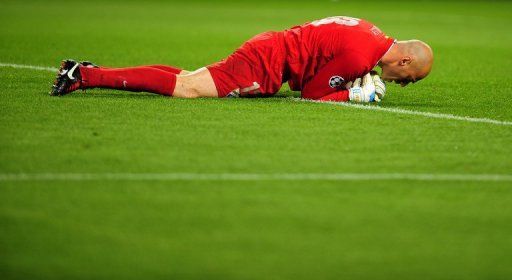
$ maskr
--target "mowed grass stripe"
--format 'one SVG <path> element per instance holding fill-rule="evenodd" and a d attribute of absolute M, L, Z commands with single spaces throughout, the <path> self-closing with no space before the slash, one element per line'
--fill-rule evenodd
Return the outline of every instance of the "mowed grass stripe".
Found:
<path fill-rule="evenodd" d="M 290 98 L 291 100 L 296 101 L 318 103 L 336 105 L 366 110 L 381 111 L 393 113 L 398 114 L 403 114 L 421 116 L 429 118 L 433 118 L 442 119 L 462 121 L 477 123 L 486 123 L 491 124 L 508 126 L 512 126 L 512 122 L 508 121 L 504 121 L 486 118 L 477 118 L 466 116 L 458 116 L 450 114 L 435 113 L 410 110 L 403 109 L 399 108 L 391 108 L 376 106 L 371 106 L 358 104 L 339 102 L 332 102 L 320 101 L 297 98 Z M 8 67 L 20 69 L 28 69 L 35 70 L 56 72 L 58 68 L 27 65 L 7 63 L 0 63 L 0 67 Z"/>
<path fill-rule="evenodd" d="M 66 278 L 103 279 L 111 278 L 250 279 L 512 279 L 512 181 L 314 180 L 78 180 L 56 180 L 0 181 L 2 279 L 35 278 L 39 279 Z M 285 87 L 278 98 L 225 100 L 208 99 L 192 100 L 165 98 L 156 95 L 94 90 L 57 99 L 46 95 L 56 71 L 20 68 L 0 67 L 2 124 L 0 174 L 81 174 L 128 173 L 273 174 L 402 173 L 413 174 L 512 175 L 512 130 L 507 126 L 347 108 L 329 104 L 308 104 L 282 97 L 299 95 Z M 431 43 L 437 58 L 430 77 L 406 89 L 390 83 L 385 102 L 374 106 L 511 121 L 510 96 L 512 82 L 506 69 L 512 69 L 510 3 L 490 1 L 375 2 L 365 6 L 359 1 L 186 1 L 33 1 L 5 1 L 0 10 L 1 62 L 56 67 L 63 58 L 87 59 L 103 65 L 122 66 L 161 63 L 193 69 L 224 58 L 253 35 L 269 30 L 281 30 L 297 24 L 338 14 L 366 18 L 397 39 L 419 38 Z M 71 10 L 79 13 L 70 26 L 62 15 Z"/>
<path fill-rule="evenodd" d="M 386 180 L 439 181 L 512 181 L 512 175 L 494 174 L 440 174 L 418 173 L 327 173 L 276 173 L 272 174 L 254 173 L 50 173 L 28 174 L 21 173 L 17 174 L 0 174 L 0 181 L 87 181 L 102 180 L 125 181 L 196 181 L 204 180 L 209 181 L 317 181 L 363 181 Z"/>
<path fill-rule="evenodd" d="M 435 113 L 410 110 L 403 109 L 399 108 L 392 108 L 376 106 L 359 104 L 340 102 L 320 101 L 304 99 L 296 98 L 292 98 L 292 100 L 297 101 L 306 102 L 335 105 L 366 110 L 380 111 L 394 113 L 399 114 L 403 114 L 421 116 L 429 118 L 433 118 L 442 119 L 462 121 L 477 123 L 484 123 L 507 126 L 512 126 L 512 121 L 504 121 L 486 118 L 477 118 L 466 116 L 458 116 L 450 114 Z"/>

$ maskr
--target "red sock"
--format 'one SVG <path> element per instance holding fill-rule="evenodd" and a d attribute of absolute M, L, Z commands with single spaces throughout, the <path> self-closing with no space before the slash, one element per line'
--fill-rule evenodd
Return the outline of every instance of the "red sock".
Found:
<path fill-rule="evenodd" d="M 107 88 L 140 92 L 138 91 L 143 91 L 165 95 L 172 96 L 176 83 L 176 75 L 159 69 L 148 67 L 114 68 L 104 69 L 106 68 L 94 68 L 80 67 L 80 73 L 82 77 L 82 83 L 81 88 L 93 88 L 97 87 L 102 88 Z"/>
<path fill-rule="evenodd" d="M 180 68 L 167 65 L 148 65 L 146 66 L 140 66 L 143 67 L 147 67 L 159 69 L 169 73 L 175 74 L 179 74 L 184 70 Z M 113 68 L 101 66 L 100 68 L 105 69 L 113 69 Z"/>
<path fill-rule="evenodd" d="M 180 73 L 183 69 L 178 68 L 176 67 L 165 65 L 149 65 L 145 67 L 149 67 L 159 69 L 165 71 L 169 73 L 176 74 L 180 74 Z"/>

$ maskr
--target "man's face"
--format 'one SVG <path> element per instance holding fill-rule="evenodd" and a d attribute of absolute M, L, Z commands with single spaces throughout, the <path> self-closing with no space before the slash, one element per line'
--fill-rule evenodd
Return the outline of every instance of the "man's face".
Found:
<path fill-rule="evenodd" d="M 381 78 L 385 81 L 390 82 L 394 82 L 401 85 L 403 87 L 410 83 L 414 83 L 422 78 L 416 75 L 413 70 L 409 66 L 397 65 L 382 65 L 382 71 Z"/>

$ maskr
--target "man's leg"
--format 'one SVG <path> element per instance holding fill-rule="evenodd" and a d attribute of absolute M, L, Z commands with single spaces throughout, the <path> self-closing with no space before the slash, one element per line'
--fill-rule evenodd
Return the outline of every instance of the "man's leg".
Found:
<path fill-rule="evenodd" d="M 177 76 L 175 88 L 173 96 L 175 97 L 184 98 L 211 97 L 219 97 L 213 78 L 209 70 L 205 67 L 189 73 L 185 75 L 179 75 Z"/>
<path fill-rule="evenodd" d="M 192 72 L 187 70 L 186 70 L 172 66 L 166 65 L 149 65 L 145 67 L 149 67 L 158 69 L 171 73 L 179 75 L 184 75 L 189 74 Z"/>
<path fill-rule="evenodd" d="M 159 69 L 147 67 L 113 68 L 97 68 L 79 67 L 81 82 L 80 88 L 84 89 L 89 88 L 106 88 L 130 91 L 146 91 L 164 95 L 172 95 L 174 88 L 176 79 L 176 75 Z"/>
<path fill-rule="evenodd" d="M 138 92 L 143 91 L 155 93 L 163 95 L 185 98 L 210 97 L 219 97 L 219 95 L 211 74 L 207 68 L 202 68 L 191 73 L 169 66 L 147 67 L 113 68 L 99 67 L 91 63 L 79 63 L 73 60 L 64 60 L 62 63 L 51 91 L 49 95 L 58 96 L 65 95 L 78 89 L 97 88 L 106 88 Z M 185 75 L 176 75 L 173 72 L 179 72 Z"/>
<path fill-rule="evenodd" d="M 186 70 L 176 67 L 168 65 L 163 65 L 158 64 L 154 65 L 150 65 L 136 66 L 139 67 L 147 67 L 159 69 L 164 71 L 170 73 L 178 75 L 185 75 L 191 73 L 191 71 Z M 95 64 L 89 63 L 96 67 L 98 67 L 104 69 L 112 69 L 112 67 L 98 66 L 94 65 Z"/>
<path fill-rule="evenodd" d="M 203 68 L 185 75 L 178 75 L 159 69 L 161 68 L 144 66 L 142 67 L 118 68 L 98 68 L 80 67 L 80 73 L 82 82 L 79 88 L 107 88 L 131 91 L 145 91 L 165 95 L 184 98 L 211 97 L 218 97 L 217 91 L 211 75 L 207 69 Z"/>

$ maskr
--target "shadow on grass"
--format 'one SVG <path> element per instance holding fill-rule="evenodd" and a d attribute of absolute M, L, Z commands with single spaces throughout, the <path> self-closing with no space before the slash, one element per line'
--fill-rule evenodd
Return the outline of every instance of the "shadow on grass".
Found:
<path fill-rule="evenodd" d="M 69 94 L 65 97 L 82 98 L 121 98 L 142 99 L 165 98 L 171 98 L 169 97 L 160 95 L 146 92 L 140 92 L 120 91 L 104 89 L 94 89 L 83 91 L 79 90 Z M 280 92 L 275 95 L 271 96 L 261 96 L 238 98 L 234 99 L 240 100 L 277 99 L 282 100 L 283 98 L 296 97 L 300 97 L 300 93 L 296 92 L 288 91 Z M 222 98 L 224 100 L 231 98 Z"/>
<path fill-rule="evenodd" d="M 160 100 L 164 99 L 175 100 L 179 100 L 170 97 L 144 92 L 139 92 L 119 91 L 104 89 L 95 89 L 83 92 L 81 91 L 77 91 L 63 97 L 66 98 L 72 98 L 117 99 L 148 100 Z M 279 102 L 288 101 L 289 98 L 300 98 L 300 92 L 284 91 L 272 96 L 267 96 L 244 98 L 203 98 L 192 100 L 194 99 L 178 99 L 182 102 L 196 102 L 199 100 L 203 101 L 207 100 L 217 102 L 221 102 L 232 101 L 249 103 L 270 102 Z M 414 109 L 425 109 L 430 108 L 437 112 L 448 107 L 446 104 L 435 102 L 409 102 L 405 103 L 401 102 L 385 101 L 380 104 L 372 104 L 372 106 L 377 106 L 387 108 Z"/>

